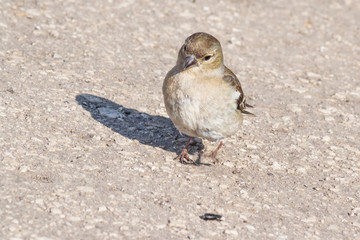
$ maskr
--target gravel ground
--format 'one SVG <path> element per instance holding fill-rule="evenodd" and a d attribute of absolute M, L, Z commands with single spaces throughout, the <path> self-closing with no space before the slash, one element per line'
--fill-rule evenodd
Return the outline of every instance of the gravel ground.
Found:
<path fill-rule="evenodd" d="M 0 0 L 0 239 L 360 239 L 360 233 L 360 39 L 360 1 L 353 0 L 275 1 L 224 0 L 162 1 L 110 0 L 106 1 L 44 0 Z M 227 140 L 219 155 L 220 164 L 214 165 L 211 159 L 202 156 L 200 165 L 184 165 L 173 159 L 188 139 L 179 134 L 166 115 L 161 90 L 163 78 L 175 63 L 178 50 L 186 37 L 197 31 L 206 31 L 217 37 L 222 43 L 226 63 L 239 77 L 256 117 L 246 117 L 241 132 Z M 196 139 L 191 148 L 193 158 L 216 147 L 213 143 Z M 205 213 L 221 214 L 221 221 L 206 221 L 200 218 Z"/>

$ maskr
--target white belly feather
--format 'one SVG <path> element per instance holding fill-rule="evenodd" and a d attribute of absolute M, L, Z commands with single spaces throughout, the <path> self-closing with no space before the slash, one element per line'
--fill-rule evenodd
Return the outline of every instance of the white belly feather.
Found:
<path fill-rule="evenodd" d="M 169 114 L 171 119 L 180 132 L 190 136 L 205 138 L 209 140 L 216 141 L 234 134 L 239 130 L 242 120 L 242 114 L 237 108 L 237 103 L 240 93 L 231 87 L 228 83 L 217 78 L 209 78 L 202 81 L 195 79 L 190 75 L 182 73 L 177 76 L 174 92 L 170 97 L 172 102 L 175 103 L 175 111 Z"/>

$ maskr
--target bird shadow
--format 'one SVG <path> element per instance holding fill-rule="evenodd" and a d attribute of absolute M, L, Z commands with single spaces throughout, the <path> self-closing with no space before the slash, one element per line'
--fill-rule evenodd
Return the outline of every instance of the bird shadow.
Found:
<path fill-rule="evenodd" d="M 81 94 L 76 96 L 76 101 L 86 110 L 91 113 L 91 116 L 97 121 L 121 135 L 130 139 L 139 141 L 140 143 L 156 147 L 179 154 L 187 141 L 188 137 L 179 133 L 179 132 L 174 126 L 170 119 L 160 116 L 151 115 L 137 110 L 125 107 L 107 99 L 89 94 Z M 189 149 L 189 153 L 200 152 L 204 147 L 200 138 L 192 142 Z"/>

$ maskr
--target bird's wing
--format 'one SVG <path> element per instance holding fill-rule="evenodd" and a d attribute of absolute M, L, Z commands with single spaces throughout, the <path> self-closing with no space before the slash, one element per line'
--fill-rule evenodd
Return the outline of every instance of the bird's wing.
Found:
<path fill-rule="evenodd" d="M 243 113 L 253 115 L 255 115 L 245 110 L 247 106 L 248 107 L 252 107 L 252 106 L 246 103 L 246 98 L 242 89 L 241 84 L 237 77 L 236 76 L 231 70 L 226 67 L 225 66 L 225 71 L 224 73 L 223 80 L 227 82 L 237 90 L 240 94 L 240 95 L 237 101 L 237 108 Z"/>

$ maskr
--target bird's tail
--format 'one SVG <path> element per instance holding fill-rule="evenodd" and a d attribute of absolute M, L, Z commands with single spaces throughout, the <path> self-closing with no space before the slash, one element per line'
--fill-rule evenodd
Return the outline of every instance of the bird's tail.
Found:
<path fill-rule="evenodd" d="M 244 109 L 249 108 L 253 108 L 253 106 L 247 103 L 246 104 L 246 99 L 244 98 L 242 102 L 239 105 L 239 109 L 242 113 L 253 116 L 257 116 L 256 115 Z"/>

